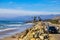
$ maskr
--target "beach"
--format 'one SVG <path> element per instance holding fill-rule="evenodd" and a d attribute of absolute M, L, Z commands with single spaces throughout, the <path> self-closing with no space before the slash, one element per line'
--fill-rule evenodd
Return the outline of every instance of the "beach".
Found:
<path fill-rule="evenodd" d="M 47 35 L 49 37 L 45 40 L 59 40 L 60 36 L 60 34 L 51 34 L 43 33 L 45 32 L 41 29 L 43 28 L 42 22 L 36 22 L 38 23 L 34 23 L 36 24 L 30 28 L 29 28 L 22 32 L 16 34 L 9 37 L 6 37 L 0 40 L 44 40 L 44 38 L 43 37 Z M 40 35 L 34 33 L 42 33 Z M 37 37 L 35 36 L 34 38 L 34 35 L 38 35 Z"/>
<path fill-rule="evenodd" d="M 17 27 L 14 27 L 15 25 L 11 28 L 8 28 L 0 30 L 0 39 L 2 39 L 6 37 L 9 37 L 18 33 L 20 33 L 25 30 L 33 26 L 33 23 L 25 23 L 27 24 L 22 24 L 22 26 L 18 25 L 15 26 Z M 13 25 L 8 25 L 11 26 Z"/>

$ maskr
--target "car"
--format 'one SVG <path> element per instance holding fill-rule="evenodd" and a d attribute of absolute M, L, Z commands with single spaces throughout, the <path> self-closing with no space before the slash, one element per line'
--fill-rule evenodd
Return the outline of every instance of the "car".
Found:
<path fill-rule="evenodd" d="M 49 26 L 48 28 L 48 32 L 51 33 L 58 33 L 58 32 L 57 28 L 53 26 Z"/>
<path fill-rule="evenodd" d="M 55 34 L 58 33 L 58 29 L 54 26 L 49 26 L 45 28 L 45 32 L 46 32 L 53 34 L 51 33 Z"/>

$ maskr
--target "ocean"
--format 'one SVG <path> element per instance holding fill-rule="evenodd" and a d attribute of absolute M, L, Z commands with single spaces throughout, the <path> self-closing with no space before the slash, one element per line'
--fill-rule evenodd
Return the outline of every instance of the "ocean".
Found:
<path fill-rule="evenodd" d="M 22 32 L 28 28 L 32 27 L 33 25 L 33 23 L 27 23 L 17 22 L 15 23 L 0 23 L 0 38 L 2 38 L 10 36 L 15 34 L 18 33 Z"/>

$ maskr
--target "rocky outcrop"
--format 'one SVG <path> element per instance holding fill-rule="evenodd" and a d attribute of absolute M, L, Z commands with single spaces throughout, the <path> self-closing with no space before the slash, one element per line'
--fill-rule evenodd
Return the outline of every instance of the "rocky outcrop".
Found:
<path fill-rule="evenodd" d="M 45 25 L 41 22 L 37 22 L 33 27 L 26 30 L 25 31 L 18 34 L 17 35 L 16 37 L 13 37 L 13 39 L 9 38 L 12 40 L 60 40 L 59 37 L 60 39 L 60 34 L 53 34 L 45 33 L 44 30 Z M 7 38 L 3 39 L 5 40 Z M 8 37 L 7 39 L 9 39 Z M 46 23 L 46 22 L 45 21 L 45 23 Z M 51 25 L 51 24 L 50 23 L 50 25 Z"/>
<path fill-rule="evenodd" d="M 49 39 L 49 35 L 44 33 L 43 26 L 41 22 L 39 23 L 30 29 L 22 39 L 19 40 L 44 40 L 44 39 L 48 40 Z"/>

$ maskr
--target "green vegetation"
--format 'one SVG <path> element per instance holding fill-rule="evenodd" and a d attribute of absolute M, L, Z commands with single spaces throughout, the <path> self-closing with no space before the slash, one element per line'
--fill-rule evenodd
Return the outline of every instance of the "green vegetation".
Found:
<path fill-rule="evenodd" d="M 33 20 L 28 20 L 24 23 L 32 23 L 33 22 L 34 23 L 40 21 L 42 21 L 39 15 L 37 18 L 37 16 L 33 16 Z"/>
<path fill-rule="evenodd" d="M 55 20 L 50 19 L 46 20 L 48 21 L 55 24 L 59 24 L 59 20 Z"/>
<path fill-rule="evenodd" d="M 57 24 L 58 22 L 58 20 L 52 20 L 49 22 Z"/>
<path fill-rule="evenodd" d="M 40 17 L 38 16 L 39 21 L 42 21 Z"/>
<path fill-rule="evenodd" d="M 41 21 L 41 20 L 40 16 L 36 17 L 38 16 L 34 16 L 33 22 Z M 37 20 L 37 18 L 38 18 L 38 19 Z"/>

